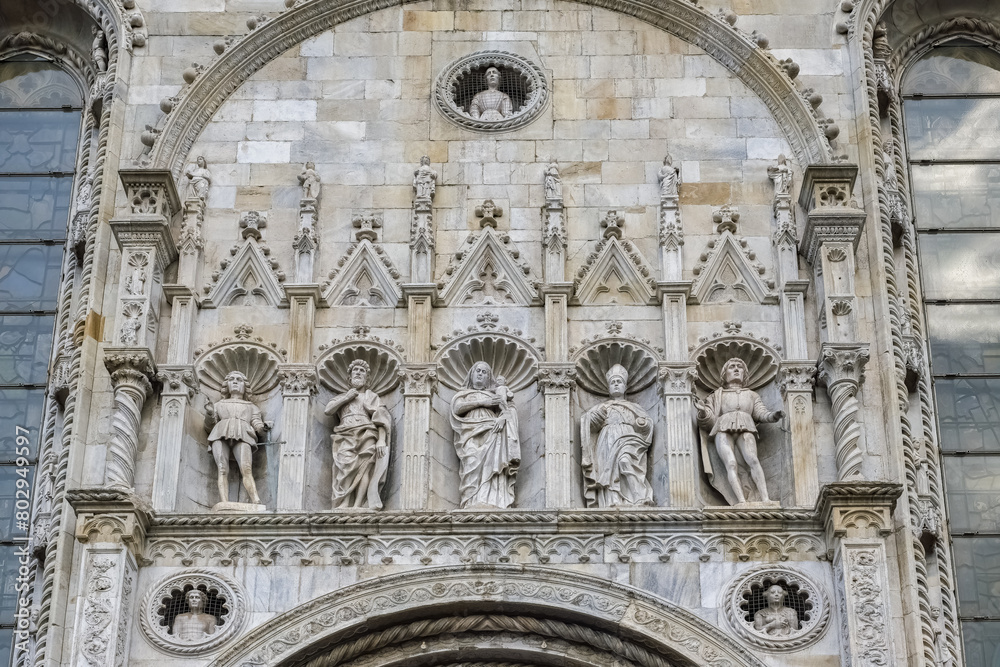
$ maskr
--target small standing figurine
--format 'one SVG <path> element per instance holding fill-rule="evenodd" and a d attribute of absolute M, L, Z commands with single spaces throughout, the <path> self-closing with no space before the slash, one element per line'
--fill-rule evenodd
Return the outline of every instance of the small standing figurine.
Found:
<path fill-rule="evenodd" d="M 338 416 L 339 423 L 331 436 L 334 462 L 332 499 L 334 508 L 363 508 L 381 509 L 383 505 L 380 496 L 381 487 L 385 482 L 388 466 L 388 444 L 391 438 L 391 416 L 376 393 L 367 388 L 371 368 L 364 360 L 356 359 L 348 366 L 351 388 L 346 392 L 336 396 L 326 405 L 325 414 Z"/>
<path fill-rule="evenodd" d="M 658 171 L 657 176 L 660 186 L 660 193 L 661 197 L 676 197 L 678 194 L 678 187 L 680 180 L 679 169 L 673 165 L 672 157 L 668 152 L 663 161 L 663 165 Z"/>
<path fill-rule="evenodd" d="M 209 189 L 212 182 L 212 173 L 207 167 L 207 162 L 203 156 L 199 156 L 196 160 L 195 164 L 189 165 L 185 173 L 189 180 L 188 185 L 187 198 L 195 198 L 207 201 Z"/>
<path fill-rule="evenodd" d="M 760 397 L 755 391 L 744 388 L 750 374 L 746 363 L 740 358 L 730 358 L 722 368 L 723 386 L 717 389 L 703 401 L 695 401 L 699 425 L 709 432 L 709 437 L 714 439 L 716 451 L 725 468 L 732 499 L 726 498 L 733 504 L 744 504 L 747 498 L 740 476 L 740 466 L 737 459 L 737 448 L 749 471 L 753 484 L 749 490 L 755 494 L 760 502 L 770 502 L 766 484 L 766 477 L 758 457 L 756 436 L 757 432 L 756 423 L 774 423 L 785 417 L 782 410 L 771 412 L 765 407 Z M 704 463 L 711 482 L 718 488 L 707 452 L 703 451 Z"/>
<path fill-rule="evenodd" d="M 469 106 L 469 114 L 472 118 L 487 121 L 497 121 L 502 120 L 513 115 L 513 107 L 510 97 L 498 89 L 501 78 L 499 70 L 495 67 L 491 67 L 486 70 L 485 75 L 487 90 L 481 91 L 474 96 Z"/>
<path fill-rule="evenodd" d="M 461 508 L 489 507 L 508 508 L 514 503 L 514 481 L 520 462 L 520 448 L 517 416 L 512 400 L 513 394 L 505 385 L 497 382 L 488 363 L 480 361 L 472 365 L 462 389 L 455 394 L 451 406 L 451 422 L 455 438 L 455 445 L 460 461 L 460 482 Z"/>
<path fill-rule="evenodd" d="M 221 503 L 229 502 L 228 481 L 230 450 L 235 454 L 244 486 L 252 504 L 259 505 L 260 500 L 252 473 L 252 454 L 258 444 L 258 437 L 271 427 L 262 420 L 261 412 L 254 404 L 245 398 L 247 391 L 245 375 L 239 371 L 232 371 L 226 376 L 223 391 L 224 398 L 213 405 L 209 404 L 207 412 L 206 427 L 213 426 L 208 438 L 212 452 L 218 468 L 218 487 Z"/>
<path fill-rule="evenodd" d="M 585 482 L 584 496 L 588 507 L 606 507 L 651 505 L 653 501 L 651 486 L 647 479 L 647 455 L 652 439 L 652 421 L 643 407 L 624 399 L 629 375 L 624 367 L 616 364 L 606 374 L 611 399 L 586 412 L 581 419 L 582 465 Z"/>
<path fill-rule="evenodd" d="M 183 642 L 195 642 L 203 639 L 216 631 L 218 624 L 218 619 L 212 614 L 204 613 L 205 606 L 207 601 L 205 593 L 198 589 L 191 589 L 184 595 L 189 608 L 188 612 L 180 614 L 175 617 L 172 629 L 172 635 L 177 639 Z"/>
<path fill-rule="evenodd" d="M 790 190 L 793 182 L 793 173 L 787 162 L 785 155 L 779 155 L 777 164 L 768 168 L 768 175 L 774 184 L 775 192 L 775 196 L 786 196 L 790 194 Z"/>
<path fill-rule="evenodd" d="M 545 191 L 545 197 L 547 201 L 558 200 L 562 199 L 563 195 L 562 190 L 562 183 L 557 164 L 555 161 L 549 163 L 545 173 L 544 187 Z"/>
<path fill-rule="evenodd" d="M 315 200 L 319 199 L 321 181 L 319 176 L 315 169 L 315 164 L 312 162 L 307 162 L 302 173 L 297 177 L 303 189 L 303 193 L 302 197 L 305 201 L 310 199 Z"/>
<path fill-rule="evenodd" d="M 94 37 L 92 44 L 92 57 L 95 68 L 99 74 L 107 70 L 107 55 L 104 44 L 105 38 L 104 32 L 95 26 L 92 26 L 92 33 Z"/>
<path fill-rule="evenodd" d="M 784 605 L 786 591 L 779 585 L 775 584 L 768 588 L 765 594 L 767 606 L 757 611 L 754 616 L 754 629 L 770 636 L 788 636 L 801 627 L 797 612 L 792 608 Z"/>
<path fill-rule="evenodd" d="M 421 200 L 429 200 L 433 199 L 436 188 L 437 172 L 430 167 L 430 157 L 425 155 L 421 157 L 419 166 L 414 173 L 413 187 L 416 199 Z"/>

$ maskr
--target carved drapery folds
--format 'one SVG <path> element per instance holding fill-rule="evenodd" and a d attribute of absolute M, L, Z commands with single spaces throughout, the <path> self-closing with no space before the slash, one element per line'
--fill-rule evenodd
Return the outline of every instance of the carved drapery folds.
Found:
<path fill-rule="evenodd" d="M 104 363 L 111 376 L 114 398 L 111 421 L 112 434 L 108 447 L 104 482 L 107 486 L 130 489 L 134 486 L 135 458 L 138 449 L 139 428 L 142 406 L 152 392 L 151 380 L 155 377 L 156 370 L 150 353 L 146 350 L 106 347 Z"/>
<path fill-rule="evenodd" d="M 839 345 L 823 344 L 818 376 L 830 395 L 834 416 L 834 433 L 838 479 L 844 481 L 862 478 L 863 450 L 863 431 L 860 418 L 860 403 L 857 396 L 864 379 L 864 369 L 869 357 L 868 344 Z"/>

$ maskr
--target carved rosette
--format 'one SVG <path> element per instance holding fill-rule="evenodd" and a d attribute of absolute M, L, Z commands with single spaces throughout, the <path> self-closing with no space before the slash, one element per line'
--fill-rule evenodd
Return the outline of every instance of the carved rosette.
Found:
<path fill-rule="evenodd" d="M 142 407 L 152 390 L 151 379 L 155 377 L 156 369 L 149 351 L 123 348 L 105 348 L 105 365 L 110 374 L 114 395 L 114 402 L 111 420 L 112 436 L 108 446 L 105 476 L 105 485 L 130 489 L 134 486 L 135 458 L 138 449 L 138 434 Z"/>
<path fill-rule="evenodd" d="M 857 396 L 864 378 L 864 367 L 869 359 L 868 344 L 823 344 L 819 367 L 819 379 L 827 388 L 834 412 L 834 432 L 838 479 L 845 480 L 860 478 L 863 459 L 860 444 L 862 433 L 860 421 L 860 403 Z"/>
<path fill-rule="evenodd" d="M 753 646 L 772 652 L 798 651 L 815 643 L 826 631 L 830 624 L 831 606 L 822 588 L 805 575 L 790 568 L 762 565 L 752 568 L 732 580 L 725 589 L 720 604 L 728 624 L 735 633 Z M 761 589 L 765 590 L 772 585 L 782 586 L 786 593 L 785 606 L 790 607 L 788 596 L 795 595 L 800 598 L 799 628 L 790 630 L 786 635 L 770 634 L 764 631 L 755 629 L 752 611 L 748 606 L 753 598 L 755 591 L 759 595 Z"/>
<path fill-rule="evenodd" d="M 168 653 L 189 656 L 200 655 L 214 650 L 240 634 L 248 615 L 246 597 L 242 587 L 228 577 L 214 570 L 200 569 L 191 569 L 166 577 L 150 588 L 141 603 L 139 611 L 139 622 L 145 637 L 156 647 Z M 164 600 L 169 600 L 179 592 L 183 593 L 193 589 L 214 593 L 225 601 L 220 611 L 221 621 L 214 633 L 204 636 L 201 640 L 187 641 L 182 640 L 170 633 L 171 627 L 164 622 Z"/>

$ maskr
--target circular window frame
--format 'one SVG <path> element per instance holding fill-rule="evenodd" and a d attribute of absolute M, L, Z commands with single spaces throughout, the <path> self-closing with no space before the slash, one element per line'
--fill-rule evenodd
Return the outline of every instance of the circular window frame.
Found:
<path fill-rule="evenodd" d="M 505 51 L 489 50 L 469 54 L 453 62 L 442 71 L 436 82 L 434 99 L 439 112 L 447 119 L 460 127 L 478 132 L 507 132 L 526 126 L 537 118 L 548 105 L 550 94 L 549 84 L 543 71 L 538 65 L 519 55 Z M 530 94 L 518 113 L 502 120 L 490 121 L 473 118 L 455 104 L 453 90 L 461 78 L 476 69 L 492 66 L 513 70 L 528 80 L 530 87 Z"/>
<path fill-rule="evenodd" d="M 736 634 L 755 647 L 772 652 L 790 652 L 800 650 L 812 645 L 822 637 L 829 625 L 831 610 L 828 597 L 821 587 L 804 574 L 792 570 L 771 565 L 763 565 L 751 569 L 734 578 L 725 589 L 721 603 L 727 623 Z M 807 600 L 812 604 L 808 621 L 800 621 L 800 629 L 787 637 L 775 637 L 756 630 L 751 623 L 745 620 L 745 612 L 742 607 L 747 595 L 754 586 L 762 586 L 768 579 L 772 582 L 781 581 L 787 586 L 794 586 L 808 594 Z"/>
<path fill-rule="evenodd" d="M 213 651 L 240 633 L 247 617 L 246 598 L 241 588 L 230 578 L 210 570 L 195 569 L 167 576 L 162 579 L 147 592 L 143 599 L 140 611 L 140 625 L 146 638 L 156 647 L 168 653 L 189 656 L 199 655 Z M 162 617 L 160 613 L 161 601 L 164 597 L 170 596 L 174 589 L 183 589 L 189 585 L 196 589 L 200 586 L 216 590 L 227 598 L 230 612 L 225 618 L 226 622 L 217 632 L 198 642 L 181 642 L 175 639 L 160 622 Z"/>

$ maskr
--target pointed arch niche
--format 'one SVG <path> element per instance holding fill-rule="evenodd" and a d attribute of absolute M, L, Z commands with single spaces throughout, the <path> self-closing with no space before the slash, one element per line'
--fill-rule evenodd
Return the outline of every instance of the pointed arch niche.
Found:
<path fill-rule="evenodd" d="M 602 667 L 619 661 L 646 667 L 763 667 L 757 658 L 717 628 L 677 605 L 627 586 L 607 582 L 591 576 L 550 569 L 492 565 L 475 565 L 418 570 L 354 584 L 292 610 L 256 629 L 213 662 L 210 667 L 236 667 L 249 664 L 265 667 L 292 667 L 351 664 L 362 654 L 366 665 L 384 667 L 414 664 L 416 654 L 425 658 L 420 664 L 443 666 L 469 662 L 494 661 L 534 667 L 572 664 L 589 667 Z"/>

